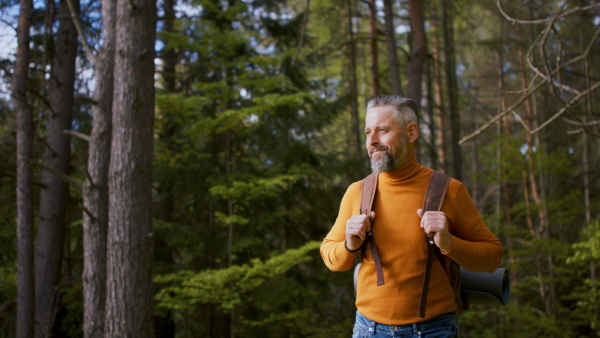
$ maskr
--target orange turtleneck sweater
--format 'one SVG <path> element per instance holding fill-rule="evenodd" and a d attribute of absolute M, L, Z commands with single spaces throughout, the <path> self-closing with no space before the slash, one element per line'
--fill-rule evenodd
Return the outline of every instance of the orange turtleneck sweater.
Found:
<path fill-rule="evenodd" d="M 376 214 L 372 224 L 374 239 L 377 245 L 385 281 L 385 285 L 377 286 L 376 270 L 368 244 L 358 278 L 356 305 L 359 312 L 371 320 L 388 325 L 400 325 L 416 323 L 456 310 L 454 292 L 441 265 L 434 261 L 432 268 L 425 318 L 420 318 L 418 314 L 427 249 L 427 245 L 417 212 L 423 205 L 424 196 L 433 170 L 420 165 L 414 156 L 410 162 L 395 171 L 380 174 L 373 209 Z M 484 223 L 464 185 L 452 178 L 441 209 L 447 217 L 452 240 L 451 250 L 446 254 L 447 266 L 450 258 L 472 272 L 494 272 L 499 265 L 503 251 L 501 243 Z M 342 200 L 337 220 L 321 246 L 321 255 L 327 267 L 333 271 L 344 271 L 352 268 L 356 257 L 360 252 L 350 254 L 344 247 L 346 221 L 353 215 L 359 214 L 361 194 L 361 182 L 354 182 L 347 190 Z"/>

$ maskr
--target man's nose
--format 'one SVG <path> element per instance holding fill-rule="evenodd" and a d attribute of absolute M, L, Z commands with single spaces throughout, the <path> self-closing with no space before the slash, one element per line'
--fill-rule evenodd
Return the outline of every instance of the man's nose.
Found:
<path fill-rule="evenodd" d="M 368 136 L 368 143 L 371 145 L 377 145 L 379 143 L 378 136 L 377 138 L 376 133 L 372 133 L 372 134 Z"/>

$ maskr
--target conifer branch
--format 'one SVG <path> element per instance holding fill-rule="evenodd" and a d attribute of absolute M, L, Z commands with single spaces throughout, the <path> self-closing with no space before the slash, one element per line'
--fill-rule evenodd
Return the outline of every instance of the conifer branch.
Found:
<path fill-rule="evenodd" d="M 66 0 L 70 11 L 73 22 L 78 33 L 80 37 L 81 42 L 87 55 L 90 60 L 94 63 L 96 62 L 96 57 L 92 49 L 87 42 L 81 24 L 74 7 L 72 0 Z"/>
<path fill-rule="evenodd" d="M 96 220 L 96 217 L 86 208 L 84 204 L 80 202 L 79 204 L 78 202 L 78 206 L 91 218 L 92 222 Z"/>
<path fill-rule="evenodd" d="M 25 160 L 25 162 L 31 165 L 41 168 L 50 172 L 60 179 L 69 184 L 74 186 L 80 190 L 82 190 L 82 186 L 81 183 L 67 175 L 52 168 L 48 167 L 44 165 L 31 160 Z"/>
<path fill-rule="evenodd" d="M 296 52 L 291 62 L 291 65 L 294 65 L 297 58 L 303 46 L 304 36 L 305 38 L 305 32 L 307 27 L 310 9 L 310 0 L 307 0 L 307 3 L 305 12 L 305 16 L 303 22 L 300 39 L 299 42 Z"/>
<path fill-rule="evenodd" d="M 85 134 L 70 130 L 63 130 L 63 134 L 73 136 L 89 143 L 90 141 L 90 136 Z"/>

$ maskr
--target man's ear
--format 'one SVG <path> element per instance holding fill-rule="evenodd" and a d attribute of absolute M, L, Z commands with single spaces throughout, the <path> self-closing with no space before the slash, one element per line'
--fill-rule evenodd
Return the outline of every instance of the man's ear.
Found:
<path fill-rule="evenodd" d="M 416 142 L 419 136 L 419 129 L 416 123 L 415 122 L 411 122 L 406 126 L 405 131 L 408 143 L 412 143 Z"/>

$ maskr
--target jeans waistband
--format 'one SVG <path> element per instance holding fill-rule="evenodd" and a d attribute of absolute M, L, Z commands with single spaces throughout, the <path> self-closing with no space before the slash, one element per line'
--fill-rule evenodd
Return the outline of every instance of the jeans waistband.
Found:
<path fill-rule="evenodd" d="M 416 336 L 420 336 L 421 332 L 427 331 L 445 322 L 450 322 L 457 323 L 457 316 L 455 312 L 446 313 L 435 317 L 428 320 L 412 324 L 400 325 L 388 325 L 372 321 L 357 311 L 357 322 L 360 321 L 364 325 L 368 327 L 368 331 L 372 334 L 386 332 L 393 334 L 394 331 L 399 334 L 412 332 Z"/>

